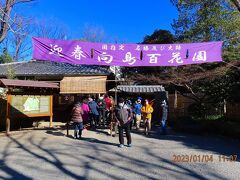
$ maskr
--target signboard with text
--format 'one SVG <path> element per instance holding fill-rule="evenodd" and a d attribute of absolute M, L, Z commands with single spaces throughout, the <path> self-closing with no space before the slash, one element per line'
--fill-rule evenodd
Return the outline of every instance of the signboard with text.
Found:
<path fill-rule="evenodd" d="M 99 43 L 83 42 L 76 40 L 59 40 L 42 38 L 32 37 L 33 45 L 33 59 L 42 60 L 46 60 L 76 64 L 89 65 L 121 66 L 133 67 L 144 66 L 178 66 L 183 65 L 216 62 L 222 61 L 222 42 L 187 43 L 183 44 L 115 44 Z"/>
<path fill-rule="evenodd" d="M 51 116 L 51 96 L 38 96 L 16 95 L 12 95 L 10 99 L 10 116 L 14 116 L 12 117 L 19 116 L 27 116 L 31 117 L 46 116 Z"/>

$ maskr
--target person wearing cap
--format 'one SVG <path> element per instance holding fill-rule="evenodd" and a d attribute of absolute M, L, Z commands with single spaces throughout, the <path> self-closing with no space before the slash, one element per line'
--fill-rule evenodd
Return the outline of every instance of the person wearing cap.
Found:
<path fill-rule="evenodd" d="M 138 99 L 135 105 L 134 106 L 134 111 L 136 123 L 136 129 L 139 130 L 140 126 L 141 118 L 142 114 L 141 113 L 142 104 L 141 103 L 141 99 Z"/>
<path fill-rule="evenodd" d="M 115 108 L 114 112 L 114 116 L 118 124 L 119 136 L 119 140 L 120 144 L 119 146 L 121 149 L 124 145 L 123 130 L 125 130 L 127 139 L 127 143 L 128 147 L 131 147 L 131 142 L 132 144 L 130 129 L 130 124 L 132 117 L 132 112 L 131 108 L 130 108 L 125 104 L 124 103 L 124 99 L 122 98 L 120 98 L 116 107 Z"/>
<path fill-rule="evenodd" d="M 142 112 L 145 126 L 145 135 L 149 135 L 149 133 L 151 129 L 151 120 L 152 116 L 153 108 L 149 103 L 149 102 L 146 98 L 144 106 L 142 107 L 141 112 Z"/>

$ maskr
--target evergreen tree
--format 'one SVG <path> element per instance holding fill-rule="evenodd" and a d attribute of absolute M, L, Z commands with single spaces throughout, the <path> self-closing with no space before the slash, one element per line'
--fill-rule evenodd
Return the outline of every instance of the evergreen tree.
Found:
<path fill-rule="evenodd" d="M 175 31 L 178 41 L 183 42 L 195 42 L 212 41 L 216 41 L 220 40 L 225 42 L 224 46 L 234 46 L 239 44 L 240 30 L 240 17 L 239 13 L 228 1 L 224 0 L 172 0 L 176 6 L 179 14 L 178 19 L 173 22 L 172 26 Z"/>
<path fill-rule="evenodd" d="M 0 57 L 0 64 L 13 62 L 13 60 L 9 53 L 8 52 L 7 48 L 4 48 L 2 55 Z"/>
<path fill-rule="evenodd" d="M 239 13 L 228 1 L 220 0 L 172 0 L 178 9 L 179 15 L 178 19 L 173 22 L 172 26 L 175 31 L 175 41 L 180 42 L 195 42 L 218 41 L 224 41 L 223 57 L 225 61 L 229 61 L 236 66 L 232 67 L 231 65 L 223 63 L 214 63 L 198 65 L 192 65 L 173 68 L 156 68 L 158 71 L 141 74 L 132 78 L 145 84 L 159 84 L 164 83 L 168 90 L 172 89 L 177 90 L 184 95 L 189 97 L 195 100 L 197 109 L 202 117 L 206 117 L 207 110 L 210 102 L 212 108 L 222 106 L 224 100 L 231 101 L 236 100 L 236 96 L 232 96 L 234 92 L 240 91 L 239 70 L 239 63 L 235 61 L 240 59 L 239 45 L 240 39 L 240 17 Z M 159 40 L 155 37 L 156 32 L 152 34 L 155 36 L 151 39 L 150 43 L 154 43 Z M 148 35 L 146 39 L 149 41 Z"/>
<path fill-rule="evenodd" d="M 169 44 L 174 43 L 175 38 L 173 34 L 170 31 L 161 29 L 156 29 L 151 35 L 147 35 L 145 36 L 143 41 L 142 44 Z M 135 76 L 136 73 L 141 74 L 152 74 L 161 72 L 165 70 L 167 68 L 163 67 L 126 67 L 122 68 L 122 71 L 126 79 L 132 76 Z"/>
<path fill-rule="evenodd" d="M 169 44 L 174 42 L 174 38 L 175 39 L 173 34 L 169 31 L 167 30 L 157 29 L 153 32 L 154 33 L 150 35 L 146 35 L 144 38 L 144 41 L 141 43 L 146 44 Z"/>

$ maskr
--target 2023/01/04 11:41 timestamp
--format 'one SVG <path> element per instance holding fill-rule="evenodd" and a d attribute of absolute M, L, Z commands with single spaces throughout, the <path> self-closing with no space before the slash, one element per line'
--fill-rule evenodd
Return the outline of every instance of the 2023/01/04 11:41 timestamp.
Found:
<path fill-rule="evenodd" d="M 237 161 L 237 155 L 222 155 L 204 154 L 192 154 L 186 155 L 177 154 L 179 155 L 174 154 L 172 157 L 173 162 L 182 163 L 191 163 L 191 162 L 195 163 L 200 162 L 198 163 L 204 162 L 202 163 L 215 162 L 233 162 Z"/>

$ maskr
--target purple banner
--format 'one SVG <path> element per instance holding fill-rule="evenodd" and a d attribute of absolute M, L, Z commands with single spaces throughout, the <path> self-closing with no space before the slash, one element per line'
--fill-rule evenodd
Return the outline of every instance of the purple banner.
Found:
<path fill-rule="evenodd" d="M 62 40 L 48 39 L 33 37 L 33 59 L 42 60 L 46 60 L 76 64 L 95 65 L 118 66 L 126 66 L 130 67 L 143 66 L 177 66 L 191 64 L 207 63 L 212 62 L 217 62 L 222 61 L 221 52 L 222 42 L 191 43 L 181 44 L 115 44 L 97 43 L 83 42 L 76 40 Z"/>

